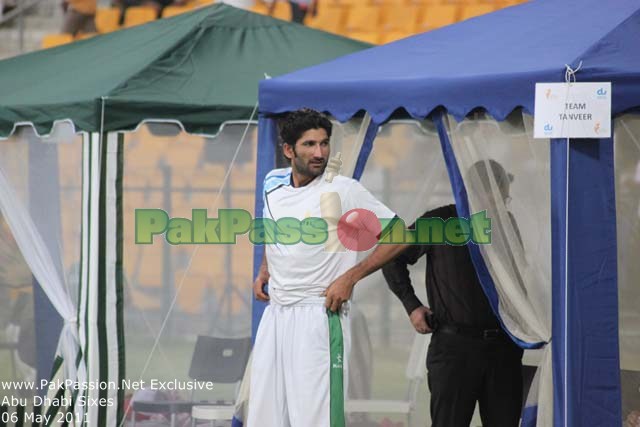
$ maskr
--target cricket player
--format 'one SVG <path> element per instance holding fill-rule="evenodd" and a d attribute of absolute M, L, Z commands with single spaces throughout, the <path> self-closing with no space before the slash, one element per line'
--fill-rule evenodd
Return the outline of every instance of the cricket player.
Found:
<path fill-rule="evenodd" d="M 343 304 L 340 310 L 332 312 L 325 307 L 324 293 L 329 284 L 356 263 L 357 252 L 329 247 L 325 244 L 265 244 L 265 256 L 253 288 L 256 299 L 269 302 L 260 322 L 253 352 L 248 427 L 345 427 L 344 404 L 350 344 L 349 304 Z M 291 168 L 273 170 L 266 177 L 264 183 L 264 217 L 276 221 L 282 218 L 326 218 L 328 234 L 336 233 L 337 221 L 342 214 L 357 208 L 369 210 L 379 218 L 394 218 L 395 214 L 375 198 L 356 180 L 338 175 L 332 178 L 324 175 L 330 153 L 331 121 L 314 110 L 304 109 L 289 114 L 279 125 L 284 155 L 290 160 Z M 263 288 L 268 281 L 268 294 Z"/>

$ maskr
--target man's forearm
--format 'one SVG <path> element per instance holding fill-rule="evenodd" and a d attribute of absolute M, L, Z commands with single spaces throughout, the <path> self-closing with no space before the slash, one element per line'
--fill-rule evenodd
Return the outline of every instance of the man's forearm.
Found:
<path fill-rule="evenodd" d="M 381 267 L 404 251 L 409 246 L 405 244 L 399 244 L 395 245 L 389 244 L 383 244 L 377 246 L 375 250 L 368 256 L 345 273 L 354 284 L 381 268 Z"/>
<path fill-rule="evenodd" d="M 266 278 L 264 279 L 268 280 L 269 276 L 267 260 L 266 253 L 263 253 L 263 256 L 261 264 L 259 270 L 259 274 L 258 272 L 259 277 Z"/>

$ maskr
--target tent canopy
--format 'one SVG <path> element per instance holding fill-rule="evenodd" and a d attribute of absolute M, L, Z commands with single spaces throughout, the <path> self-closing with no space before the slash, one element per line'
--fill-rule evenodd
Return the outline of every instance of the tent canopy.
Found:
<path fill-rule="evenodd" d="M 267 75 L 275 76 L 363 49 L 370 45 L 299 25 L 252 13 L 223 4 L 217 4 L 181 15 L 59 47 L 0 61 L 0 137 L 9 135 L 17 122 L 32 122 L 39 134 L 48 134 L 55 120 L 71 119 L 77 130 L 94 132 L 132 129 L 144 119 L 171 119 L 180 121 L 188 132 L 215 134 L 220 124 L 228 120 L 249 119 L 257 99 L 257 83 Z"/>
<path fill-rule="evenodd" d="M 260 111 L 275 113 L 293 110 L 306 106 L 329 112 L 341 120 L 346 120 L 360 110 L 365 110 L 380 124 L 399 108 L 403 108 L 414 118 L 426 117 L 435 107 L 442 106 L 459 119 L 475 108 L 481 107 L 501 121 L 515 108 L 521 106 L 529 113 L 533 113 L 535 82 L 560 82 L 565 80 L 565 63 L 575 69 L 582 60 L 582 66 L 576 75 L 577 81 L 613 81 L 613 113 L 619 113 L 640 104 L 640 51 L 636 42 L 640 39 L 640 3 L 636 0 L 616 0 L 608 3 L 597 0 L 535 0 L 528 3 L 508 8 L 451 26 L 350 55 L 261 83 Z"/>
<path fill-rule="evenodd" d="M 482 108 L 497 120 L 504 120 L 514 109 L 522 107 L 526 113 L 534 114 L 535 82 L 564 82 L 566 68 L 578 69 L 575 81 L 612 81 L 612 114 L 617 115 L 640 107 L 640 3 L 636 0 L 535 0 L 437 30 L 350 55 L 260 83 L 259 100 L 263 123 L 258 149 L 261 162 L 273 157 L 276 129 L 270 114 L 290 111 L 306 106 L 325 111 L 344 122 L 363 109 L 373 118 L 358 158 L 355 177 L 364 170 L 378 127 L 398 109 L 416 118 L 423 118 L 442 106 L 460 122 L 475 108 Z M 550 249 L 551 347 L 547 347 L 548 367 L 539 374 L 546 385 L 536 402 L 527 402 L 531 412 L 522 419 L 525 426 L 538 417 L 539 425 L 619 425 L 621 420 L 616 231 L 614 150 L 613 138 L 582 140 L 557 139 L 541 143 L 550 150 L 543 172 L 549 179 L 549 227 Z M 433 116 L 460 216 L 469 217 L 469 184 L 462 171 L 490 154 L 480 122 L 489 120 L 468 120 L 470 132 L 461 137 L 461 127 L 452 126 L 446 113 L 438 110 Z M 495 308 L 507 300 L 497 294 L 496 279 L 476 245 L 469 246 L 482 286 Z M 258 180 L 265 175 L 267 168 L 258 169 Z M 598 224 L 597 237 L 589 231 Z"/>

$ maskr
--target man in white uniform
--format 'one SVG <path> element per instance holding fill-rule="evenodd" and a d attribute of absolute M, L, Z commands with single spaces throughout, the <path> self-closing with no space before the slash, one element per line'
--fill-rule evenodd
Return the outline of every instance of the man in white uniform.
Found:
<path fill-rule="evenodd" d="M 324 292 L 329 284 L 356 263 L 357 252 L 328 249 L 326 244 L 297 243 L 288 245 L 267 243 L 261 268 L 254 285 L 254 294 L 258 300 L 271 302 L 263 314 L 257 333 L 253 356 L 248 422 L 247 427 L 344 427 L 344 396 L 346 392 L 347 364 L 350 342 L 348 304 L 335 314 L 324 307 Z M 313 217 L 327 219 L 329 234 L 335 233 L 336 221 L 343 213 L 356 208 L 368 209 L 379 218 L 394 218 L 395 214 L 371 195 L 359 182 L 339 175 L 332 179 L 325 179 L 324 173 L 330 153 L 331 122 L 320 113 L 306 109 L 291 113 L 281 122 L 280 131 L 284 154 L 291 162 L 291 168 L 273 170 L 266 177 L 264 183 L 264 217 L 276 221 L 285 217 L 301 220 Z M 264 285 L 269 282 L 268 295 L 264 290 Z"/>

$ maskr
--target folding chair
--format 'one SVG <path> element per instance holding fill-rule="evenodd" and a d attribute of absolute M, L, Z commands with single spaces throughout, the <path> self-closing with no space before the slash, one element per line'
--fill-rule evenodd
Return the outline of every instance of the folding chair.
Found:
<path fill-rule="evenodd" d="M 251 337 L 237 339 L 221 338 L 205 336 L 198 336 L 194 350 L 189 371 L 189 377 L 197 381 L 227 384 L 237 383 L 241 381 L 251 349 Z M 176 414 L 185 413 L 191 414 L 194 407 L 213 405 L 221 410 L 222 415 L 233 414 L 234 402 L 202 402 L 194 401 L 192 392 L 191 400 L 169 401 L 132 401 L 132 427 L 136 426 L 136 412 L 170 414 L 171 427 L 176 427 Z"/>

